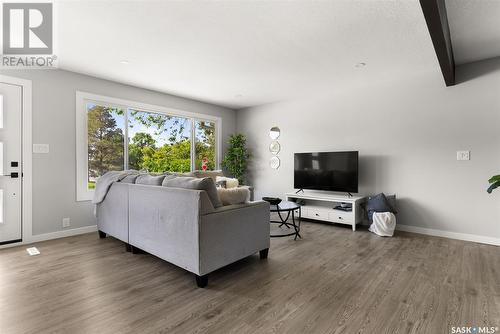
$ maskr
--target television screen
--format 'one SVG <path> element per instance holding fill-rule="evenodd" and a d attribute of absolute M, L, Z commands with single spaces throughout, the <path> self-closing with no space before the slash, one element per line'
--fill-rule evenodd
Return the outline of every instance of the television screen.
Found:
<path fill-rule="evenodd" d="M 309 189 L 356 193 L 358 192 L 358 151 L 350 151 L 348 152 L 326 152 L 304 153 L 295 153 L 294 160 L 294 188 L 299 189 Z"/>

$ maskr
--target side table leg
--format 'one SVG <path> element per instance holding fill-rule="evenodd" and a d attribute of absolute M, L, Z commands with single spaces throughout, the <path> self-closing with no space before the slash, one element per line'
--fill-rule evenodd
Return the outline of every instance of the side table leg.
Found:
<path fill-rule="evenodd" d="M 299 231 L 301 227 L 301 221 L 302 217 L 301 212 L 301 207 L 299 207 Z"/>
<path fill-rule="evenodd" d="M 282 222 L 283 223 L 279 225 L 280 229 L 283 225 L 287 226 L 287 228 L 291 228 L 286 224 L 285 224 L 288 220 L 290 215 L 290 211 L 288 211 L 287 216 L 284 220 L 283 217 L 281 215 L 280 211 L 277 211 L 278 214 L 280 219 Z"/>
<path fill-rule="evenodd" d="M 293 226 L 295 230 L 295 235 L 294 240 L 298 239 L 297 238 L 297 237 L 302 238 L 299 232 L 300 230 L 298 226 L 296 225 L 295 218 L 295 210 L 292 210 L 292 218 Z"/>

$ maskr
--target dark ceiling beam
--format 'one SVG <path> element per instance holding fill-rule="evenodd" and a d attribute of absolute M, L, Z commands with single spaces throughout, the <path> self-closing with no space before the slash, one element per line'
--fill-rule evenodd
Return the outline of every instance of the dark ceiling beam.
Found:
<path fill-rule="evenodd" d="M 455 85 L 455 64 L 450 34 L 445 3 L 445 0 L 420 0 L 420 3 L 435 50 L 446 85 L 447 86 L 451 86 Z"/>

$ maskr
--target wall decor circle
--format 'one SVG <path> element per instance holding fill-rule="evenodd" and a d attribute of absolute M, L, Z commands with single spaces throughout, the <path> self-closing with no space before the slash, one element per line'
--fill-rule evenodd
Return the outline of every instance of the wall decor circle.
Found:
<path fill-rule="evenodd" d="M 277 155 L 279 153 L 280 149 L 280 145 L 278 141 L 274 141 L 270 144 L 269 149 L 269 150 L 272 154 Z"/>
<path fill-rule="evenodd" d="M 278 157 L 274 156 L 272 158 L 271 156 L 270 163 L 270 167 L 274 169 L 278 169 L 280 165 L 280 159 Z"/>
<path fill-rule="evenodd" d="M 272 140 L 275 140 L 279 138 L 280 134 L 280 128 L 275 126 L 270 129 L 269 135 Z"/>

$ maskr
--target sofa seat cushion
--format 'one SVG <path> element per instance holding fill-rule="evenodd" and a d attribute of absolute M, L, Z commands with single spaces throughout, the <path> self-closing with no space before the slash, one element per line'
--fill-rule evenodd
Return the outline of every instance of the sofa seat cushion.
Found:
<path fill-rule="evenodd" d="M 205 190 L 214 208 L 222 207 L 222 204 L 219 198 L 215 184 L 212 178 L 208 177 L 204 178 L 188 177 L 183 177 L 180 176 L 172 178 L 166 178 L 163 183 L 163 186 L 168 187 L 180 188 L 196 190 Z"/>
<path fill-rule="evenodd" d="M 140 174 L 136 179 L 135 184 L 161 186 L 165 178 L 165 175 L 160 175 Z"/>
<path fill-rule="evenodd" d="M 241 204 L 248 202 L 250 199 L 250 191 L 248 187 L 238 187 L 236 188 L 217 188 L 217 192 L 221 201 L 224 206 L 228 205 Z"/>

